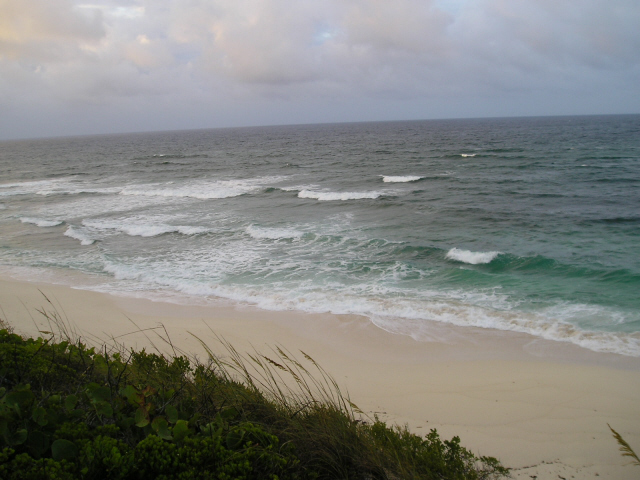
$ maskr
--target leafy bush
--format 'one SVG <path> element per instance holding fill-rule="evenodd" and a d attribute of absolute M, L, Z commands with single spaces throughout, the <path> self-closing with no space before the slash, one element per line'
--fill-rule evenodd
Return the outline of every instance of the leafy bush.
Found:
<path fill-rule="evenodd" d="M 23 338 L 6 329 L 0 330 L 0 479 L 284 479 L 349 478 L 493 479 L 509 474 L 495 458 L 477 457 L 460 445 L 458 438 L 442 442 L 434 429 L 423 439 L 400 427 L 390 427 L 376 419 L 372 424 L 355 417 L 362 412 L 341 394 L 337 384 L 303 351 L 308 367 L 280 348 L 270 358 L 255 352 L 246 358 L 224 341 L 228 354 L 224 359 L 209 352 L 208 364 L 175 354 L 171 356 L 132 350 L 88 347 L 78 340 L 51 338 Z"/>

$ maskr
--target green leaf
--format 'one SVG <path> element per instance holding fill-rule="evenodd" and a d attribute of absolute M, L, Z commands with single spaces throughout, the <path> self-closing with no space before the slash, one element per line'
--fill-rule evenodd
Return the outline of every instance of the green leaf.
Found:
<path fill-rule="evenodd" d="M 58 461 L 66 459 L 69 460 L 74 458 L 78 455 L 78 450 L 76 446 L 73 442 L 63 439 L 58 439 L 51 444 L 52 457 Z"/>
<path fill-rule="evenodd" d="M 165 408 L 165 412 L 167 417 L 168 422 L 174 424 L 178 421 L 179 416 L 178 411 L 174 406 L 169 405 Z"/>
<path fill-rule="evenodd" d="M 36 457 L 40 457 L 43 454 L 48 450 L 50 445 L 50 441 L 48 436 L 42 432 L 38 431 L 33 431 L 29 433 L 28 438 L 26 444 L 36 455 Z"/>
<path fill-rule="evenodd" d="M 48 423 L 47 412 L 43 407 L 36 407 L 33 411 L 32 418 L 38 425 L 43 426 L 47 425 Z"/>
<path fill-rule="evenodd" d="M 239 414 L 238 410 L 234 407 L 230 407 L 224 409 L 219 412 L 220 417 L 225 421 L 228 422 L 236 418 Z"/>
<path fill-rule="evenodd" d="M 64 406 L 68 413 L 69 412 L 73 410 L 77 404 L 78 400 L 77 396 L 73 394 L 71 394 L 66 397 L 64 401 Z"/>
<path fill-rule="evenodd" d="M 184 420 L 178 420 L 173 428 L 173 436 L 176 441 L 181 441 L 188 436 L 189 432 L 188 422 Z"/>
<path fill-rule="evenodd" d="M 210 424 L 204 425 L 200 427 L 203 434 L 207 436 L 216 437 L 217 437 L 221 435 L 223 430 L 221 426 L 220 428 L 216 422 L 211 422 Z"/>
<path fill-rule="evenodd" d="M 135 422 L 136 426 L 140 427 L 144 427 L 150 423 L 150 420 L 148 411 L 142 408 L 138 408 L 136 411 L 135 416 Z"/>
<path fill-rule="evenodd" d="M 26 409 L 30 404 L 34 397 L 33 393 L 29 390 L 25 389 L 26 390 L 19 390 L 13 391 L 9 393 L 5 396 L 4 400 L 6 404 L 12 407 L 20 414 L 20 411 Z"/>
<path fill-rule="evenodd" d="M 144 395 L 137 389 L 133 385 L 128 385 L 120 391 L 121 395 L 127 398 L 128 401 L 133 405 L 139 405 L 139 406 L 144 404 Z"/>
<path fill-rule="evenodd" d="M 23 444 L 27 440 L 28 436 L 28 431 L 25 429 L 19 429 L 13 433 L 7 430 L 5 430 L 4 434 L 4 438 L 7 444 L 11 446 L 15 446 Z"/>
<path fill-rule="evenodd" d="M 106 401 L 100 401 L 96 403 L 95 404 L 95 409 L 97 414 L 101 416 L 104 416 L 109 417 L 113 416 L 113 410 L 110 404 Z"/>
<path fill-rule="evenodd" d="M 153 421 L 151 425 L 153 429 L 157 434 L 160 437 L 167 440 L 171 440 L 172 438 L 171 433 L 168 427 L 168 422 L 162 417 L 156 417 Z"/>
<path fill-rule="evenodd" d="M 86 391 L 87 395 L 94 404 L 101 401 L 109 401 L 111 398 L 111 393 L 110 388 L 105 386 L 101 386 L 95 383 L 90 383 L 87 387 Z"/>
<path fill-rule="evenodd" d="M 61 396 L 59 395 L 53 395 L 49 397 L 48 402 L 53 405 L 55 404 L 59 404 L 61 400 Z"/>
<path fill-rule="evenodd" d="M 232 430 L 227 434 L 226 439 L 226 444 L 228 449 L 233 450 L 237 449 L 242 446 L 245 434 L 245 430 L 238 428 Z"/>

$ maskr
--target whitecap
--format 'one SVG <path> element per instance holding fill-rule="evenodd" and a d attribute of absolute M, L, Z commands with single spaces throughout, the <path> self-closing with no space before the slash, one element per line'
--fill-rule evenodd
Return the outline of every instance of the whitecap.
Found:
<path fill-rule="evenodd" d="M 283 177 L 263 177 L 265 178 L 206 181 L 198 181 L 192 182 L 179 186 L 171 182 L 159 184 L 134 185 L 126 187 L 119 192 L 121 195 L 136 196 L 145 196 L 175 198 L 220 199 L 239 196 L 258 192 L 265 188 L 269 183 L 281 181 Z"/>
<path fill-rule="evenodd" d="M 258 239 L 268 239 L 272 240 L 285 239 L 300 239 L 304 234 L 304 232 L 291 229 L 281 228 L 257 227 L 259 226 L 251 225 L 246 228 L 246 232 L 253 238 Z"/>
<path fill-rule="evenodd" d="M 122 232 L 130 236 L 153 237 L 169 233 L 179 233 L 185 235 L 193 235 L 207 232 L 207 228 L 196 226 L 176 226 L 165 224 L 150 224 L 112 221 L 90 220 L 83 220 L 83 225 L 96 229 L 109 230 L 114 230 Z"/>
<path fill-rule="evenodd" d="M 418 181 L 419 180 L 424 178 L 426 177 L 418 176 L 383 176 L 383 182 L 388 183 L 402 183 Z"/>
<path fill-rule="evenodd" d="M 456 261 L 469 264 L 487 264 L 494 260 L 501 252 L 496 251 L 482 252 L 474 252 L 467 250 L 463 250 L 456 248 L 452 248 L 447 254 L 445 258 Z"/>
<path fill-rule="evenodd" d="M 92 239 L 83 232 L 78 229 L 74 228 L 73 226 L 69 226 L 65 232 L 64 235 L 69 237 L 80 241 L 82 245 L 90 245 L 94 243 L 96 239 Z"/>
<path fill-rule="evenodd" d="M 23 217 L 19 219 L 23 223 L 27 223 L 34 224 L 39 227 L 52 227 L 57 226 L 62 224 L 64 222 L 57 220 L 50 220 L 35 218 L 27 217 Z"/>
<path fill-rule="evenodd" d="M 369 192 L 332 192 L 328 191 L 322 192 L 307 190 L 303 190 L 298 193 L 298 198 L 306 198 L 315 199 L 321 201 L 342 201 L 362 199 L 377 199 L 382 193 L 373 191 Z"/>
<path fill-rule="evenodd" d="M 467 157 L 474 157 L 477 155 L 475 154 L 463 154 L 465 153 L 461 154 L 461 156 L 466 158 Z"/>

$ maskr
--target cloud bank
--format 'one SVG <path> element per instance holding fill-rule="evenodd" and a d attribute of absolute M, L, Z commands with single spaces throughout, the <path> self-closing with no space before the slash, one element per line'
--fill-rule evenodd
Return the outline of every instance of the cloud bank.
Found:
<path fill-rule="evenodd" d="M 2 138 L 49 135 L 264 124 L 480 116 L 640 112 L 640 4 L 635 0 L 583 0 L 578 4 L 564 0 L 305 0 L 293 2 L 281 0 L 97 0 L 93 3 L 75 0 L 0 0 L 0 129 Z"/>

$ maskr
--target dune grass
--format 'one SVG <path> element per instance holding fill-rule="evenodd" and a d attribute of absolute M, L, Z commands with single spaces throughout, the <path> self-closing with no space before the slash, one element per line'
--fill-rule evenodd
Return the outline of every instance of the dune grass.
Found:
<path fill-rule="evenodd" d="M 24 338 L 13 333 L 7 323 L 0 324 L 0 479 L 57 478 L 196 479 L 490 479 L 508 476 L 508 470 L 492 457 L 478 457 L 460 445 L 460 439 L 442 440 L 434 429 L 423 438 L 411 433 L 406 427 L 392 426 L 366 416 L 339 388 L 334 379 L 304 351 L 295 354 L 279 346 L 264 354 L 256 350 L 243 355 L 221 337 L 211 336 L 224 353 L 216 355 L 205 339 L 198 339 L 208 354 L 204 360 L 192 357 L 175 347 L 163 328 L 147 332 L 154 351 L 128 349 L 115 339 L 88 347 L 62 315 L 41 310 L 50 327 L 40 338 Z"/>

